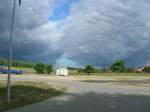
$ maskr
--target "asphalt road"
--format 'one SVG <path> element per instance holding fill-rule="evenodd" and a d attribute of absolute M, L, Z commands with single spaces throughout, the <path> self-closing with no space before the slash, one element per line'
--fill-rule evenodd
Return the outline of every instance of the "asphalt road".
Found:
<path fill-rule="evenodd" d="M 136 80 L 127 80 L 130 82 L 126 82 L 114 81 L 99 80 L 99 82 L 82 82 L 78 80 L 80 79 L 76 79 L 73 77 L 60 77 L 38 76 L 12 76 L 13 80 L 19 80 L 36 81 L 40 81 L 45 82 L 49 84 L 57 84 L 62 85 L 68 88 L 68 90 L 62 95 L 58 97 L 52 98 L 54 99 L 49 99 L 45 101 L 20 108 L 14 110 L 8 111 L 11 112 L 150 112 L 150 83 L 149 85 L 150 80 L 148 79 L 143 79 L 135 81 Z M 6 79 L 5 75 L 0 77 L 1 81 Z"/>

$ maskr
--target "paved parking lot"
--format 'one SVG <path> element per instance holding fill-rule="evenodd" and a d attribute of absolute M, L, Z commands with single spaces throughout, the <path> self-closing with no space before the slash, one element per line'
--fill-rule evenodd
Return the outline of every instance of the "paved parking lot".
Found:
<path fill-rule="evenodd" d="M 122 79 L 118 81 L 118 79 L 112 79 L 114 78 L 108 80 L 103 77 L 95 77 L 86 79 L 85 77 L 62 77 L 48 76 L 24 75 L 22 76 L 13 76 L 12 78 L 13 80 L 30 81 L 40 81 L 45 82 L 49 84 L 57 84 L 62 85 L 68 88 L 66 92 L 62 95 L 61 96 L 38 103 L 27 106 L 17 109 L 9 111 L 10 112 L 150 112 L 150 79 L 148 78 L 136 78 L 125 80 Z M 1 80 L 6 80 L 6 76 L 2 75 L 0 77 Z M 89 79 L 92 79 L 92 81 L 90 80 Z"/>

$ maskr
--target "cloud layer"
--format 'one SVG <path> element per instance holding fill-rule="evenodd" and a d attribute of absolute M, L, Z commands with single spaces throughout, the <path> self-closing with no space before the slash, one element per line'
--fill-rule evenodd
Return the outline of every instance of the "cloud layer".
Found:
<path fill-rule="evenodd" d="M 43 0 L 45 1 L 37 0 L 24 0 L 21 7 L 17 7 L 15 26 L 14 53 L 14 58 L 21 59 L 36 61 L 41 61 L 49 63 L 58 64 L 58 62 L 63 62 L 60 64 L 68 64 L 79 65 L 92 64 L 96 66 L 107 66 L 117 59 L 123 59 L 128 66 L 136 66 L 149 65 L 150 59 L 150 8 L 150 4 L 149 0 L 141 0 L 143 1 L 134 0 L 78 0 L 78 2 L 71 2 L 69 9 L 69 13 L 66 18 L 56 21 L 52 21 L 48 19 L 53 13 L 53 7 L 57 2 L 50 0 Z M 6 1 L 0 1 L 0 56 L 7 56 L 8 52 L 8 43 L 10 27 L 10 18 L 12 6 L 11 0 Z"/>

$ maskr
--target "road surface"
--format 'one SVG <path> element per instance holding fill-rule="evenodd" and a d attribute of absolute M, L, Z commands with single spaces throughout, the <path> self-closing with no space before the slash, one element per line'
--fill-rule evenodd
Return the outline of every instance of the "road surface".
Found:
<path fill-rule="evenodd" d="M 80 78 L 74 77 L 68 77 L 38 76 L 32 75 L 34 76 L 27 76 L 23 75 L 25 76 L 13 76 L 12 79 L 15 80 L 32 81 L 45 82 L 49 84 L 57 84 L 62 85 L 68 88 L 66 92 L 63 95 L 37 103 L 20 108 L 13 110 L 7 111 L 10 112 L 150 112 L 150 79 L 145 78 L 136 80 L 120 81 L 109 81 L 105 81 L 101 79 L 97 82 L 84 82 L 80 81 Z M 3 76 L 0 76 L 0 80 L 6 80 L 6 78 L 3 74 Z"/>

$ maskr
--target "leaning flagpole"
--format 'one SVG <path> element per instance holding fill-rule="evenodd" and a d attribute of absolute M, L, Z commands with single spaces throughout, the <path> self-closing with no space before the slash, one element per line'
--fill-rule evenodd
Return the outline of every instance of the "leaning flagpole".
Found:
<path fill-rule="evenodd" d="M 11 73 L 12 61 L 13 47 L 13 38 L 14 24 L 15 14 L 16 4 L 16 0 L 14 0 L 13 3 L 13 9 L 11 23 L 10 37 L 9 46 L 9 56 L 8 69 L 7 84 L 7 102 L 10 103 L 11 99 L 11 82 L 10 84 L 11 78 Z M 21 5 L 21 0 L 19 0 L 19 5 Z"/>

